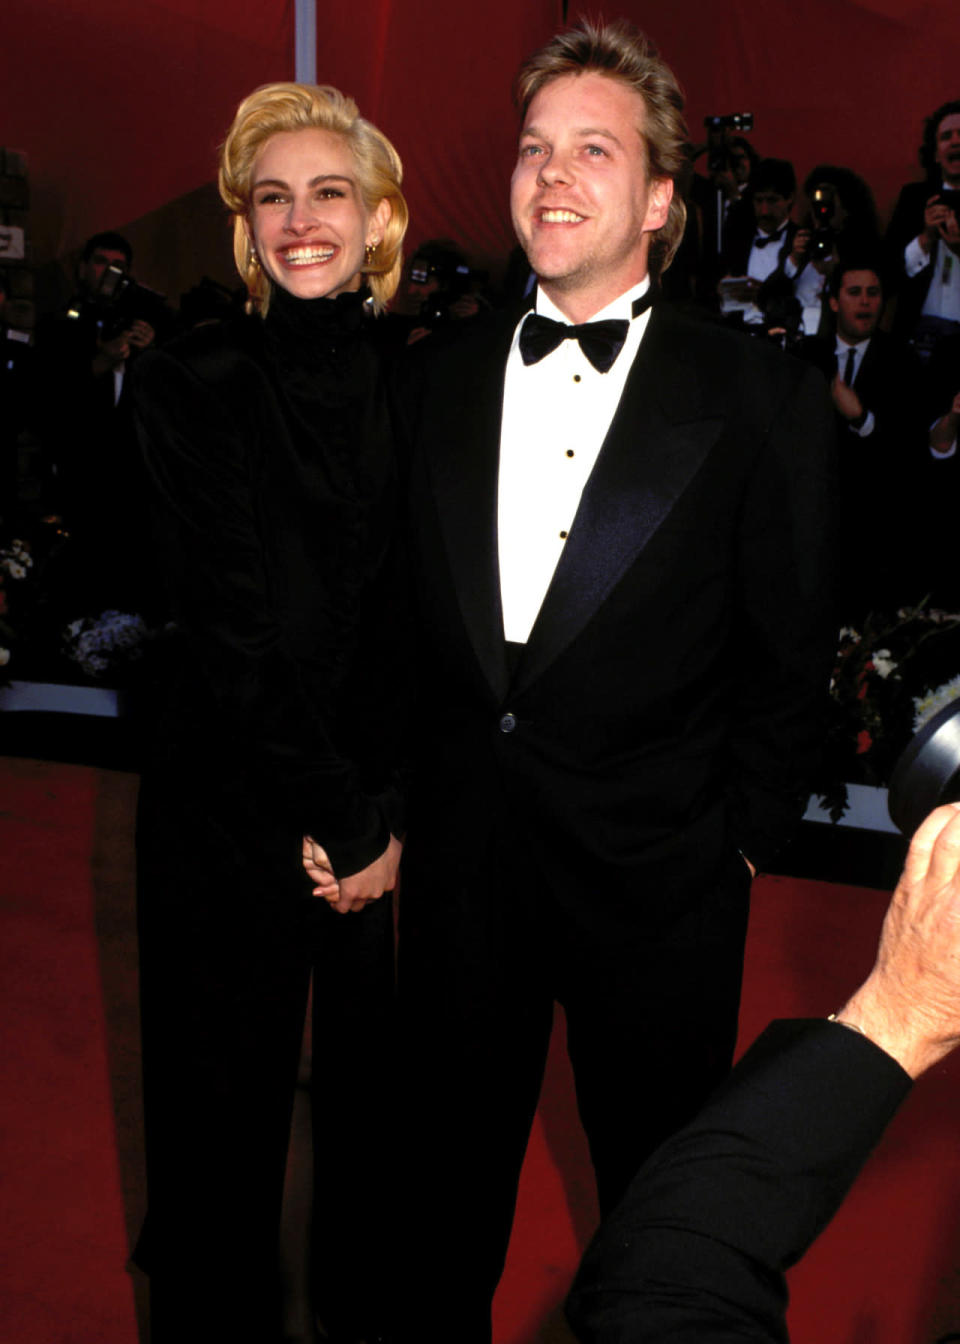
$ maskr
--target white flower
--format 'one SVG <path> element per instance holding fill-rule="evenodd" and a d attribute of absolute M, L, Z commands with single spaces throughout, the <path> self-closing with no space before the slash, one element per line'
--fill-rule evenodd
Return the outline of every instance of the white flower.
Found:
<path fill-rule="evenodd" d="M 5 556 L 2 562 L 2 566 L 13 579 L 22 579 L 26 577 L 26 570 L 25 566 L 11 556 Z"/>
<path fill-rule="evenodd" d="M 860 634 L 852 627 L 844 626 L 839 630 L 838 642 L 842 643 L 845 639 L 849 639 L 854 644 L 859 643 L 861 638 Z"/>
<path fill-rule="evenodd" d="M 915 709 L 914 732 L 918 731 L 948 704 L 960 697 L 960 675 L 956 675 L 940 686 L 920 697 L 913 699 Z"/>
<path fill-rule="evenodd" d="M 871 658 L 874 669 L 881 678 L 885 679 L 895 672 L 897 665 L 893 660 L 889 649 L 885 648 L 873 652 Z"/>
<path fill-rule="evenodd" d="M 10 650 L 4 647 L 0 647 L 0 666 L 4 666 L 8 664 L 10 659 Z"/>

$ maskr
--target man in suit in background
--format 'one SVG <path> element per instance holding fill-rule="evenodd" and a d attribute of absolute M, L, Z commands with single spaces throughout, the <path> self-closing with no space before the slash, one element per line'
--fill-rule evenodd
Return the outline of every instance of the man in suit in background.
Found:
<path fill-rule="evenodd" d="M 727 1344 L 785 1344 L 786 1269 L 798 1261 L 835 1212 L 913 1080 L 960 1044 L 960 803 L 937 808 L 917 830 L 884 923 L 875 966 L 867 980 L 832 1018 L 773 1022 L 691 1124 L 667 1141 L 639 1172 L 621 1204 L 601 1228 L 587 1252 L 568 1303 L 570 1319 L 583 1344 Z"/>
<path fill-rule="evenodd" d="M 840 508 L 842 523 L 839 563 L 840 614 L 845 622 L 860 623 L 868 611 L 892 610 L 904 602 L 918 602 L 928 590 L 930 576 L 923 573 L 925 518 L 907 502 L 917 502 L 926 479 L 924 472 L 918 362 L 908 346 L 878 329 L 885 295 L 877 258 L 853 253 L 838 261 L 830 277 L 827 302 L 836 326 L 834 338 L 808 337 L 795 346 L 795 353 L 819 366 L 828 379 L 837 420 Z M 877 547 L 875 537 L 897 535 L 903 540 L 897 547 Z"/>
<path fill-rule="evenodd" d="M 686 160 L 682 99 L 671 71 L 632 28 L 583 25 L 553 40 L 523 67 L 518 85 L 523 124 L 510 198 L 514 225 L 538 280 L 534 315 L 476 319 L 454 347 L 434 352 L 409 421 L 414 445 L 411 542 L 420 613 L 422 698 L 404 874 L 400 966 L 410 1121 L 404 1143 L 406 1339 L 482 1344 L 490 1339 L 490 1303 L 504 1261 L 522 1157 L 537 1101 L 556 1000 L 564 1005 L 580 1110 L 605 1211 L 615 1205 L 646 1154 L 693 1114 L 729 1066 L 735 1039 L 750 877 L 788 837 L 801 811 L 833 646 L 829 595 L 832 414 L 821 375 L 762 343 L 652 307 L 651 265 L 663 269 L 683 231 L 684 207 L 672 187 Z"/>

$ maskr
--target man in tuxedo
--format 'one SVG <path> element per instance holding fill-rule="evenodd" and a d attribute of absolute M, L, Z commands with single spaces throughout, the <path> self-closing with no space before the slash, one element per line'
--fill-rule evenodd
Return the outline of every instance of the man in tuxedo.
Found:
<path fill-rule="evenodd" d="M 788 160 L 765 158 L 756 167 L 750 185 L 751 218 L 742 212 L 728 234 L 724 258 L 724 272 L 729 277 L 747 277 L 744 291 L 754 302 L 744 311 L 744 320 L 748 325 L 761 326 L 770 309 L 778 315 L 785 301 L 793 300 L 795 283 L 805 263 L 802 240 L 809 235 L 801 233 L 791 218 L 796 196 L 796 178 L 793 166 Z"/>
<path fill-rule="evenodd" d="M 774 270 L 786 264 L 798 227 L 790 220 L 796 197 L 796 177 L 792 164 L 787 160 L 765 158 L 760 160 L 753 173 L 748 193 L 753 215 L 738 218 L 739 228 L 731 231 L 725 254 L 728 273 L 749 275 L 759 281 L 766 279 Z"/>
<path fill-rule="evenodd" d="M 884 922 L 875 967 L 863 985 L 832 1018 L 775 1022 L 764 1032 L 692 1123 L 666 1142 L 638 1173 L 621 1204 L 603 1225 L 585 1256 L 568 1304 L 571 1321 L 583 1344 L 669 1343 L 674 1344 L 786 1344 L 784 1274 L 829 1222 L 913 1081 L 960 1044 L 960 803 L 937 808 L 917 830 Z"/>
<path fill-rule="evenodd" d="M 409 1124 L 405 1142 L 407 1336 L 419 1340 L 489 1341 L 491 1299 L 504 1261 L 522 1158 L 537 1101 L 556 1000 L 563 1004 L 577 1093 L 604 1210 L 613 1207 L 646 1154 L 693 1113 L 728 1068 L 735 1038 L 750 877 L 786 840 L 801 810 L 834 639 L 828 601 L 831 411 L 821 375 L 758 341 L 651 306 L 651 256 L 662 269 L 683 232 L 684 207 L 672 186 L 686 159 L 682 99 L 671 71 L 630 27 L 582 25 L 552 41 L 522 68 L 518 87 L 523 123 L 511 190 L 512 220 L 538 280 L 533 314 L 476 319 L 455 346 L 434 352 L 412 411 L 412 566 L 419 599 L 422 696 L 404 873 L 400 966 Z"/>

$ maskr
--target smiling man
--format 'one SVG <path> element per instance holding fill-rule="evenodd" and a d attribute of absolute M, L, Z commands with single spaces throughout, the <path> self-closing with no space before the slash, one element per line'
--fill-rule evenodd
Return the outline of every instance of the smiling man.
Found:
<path fill-rule="evenodd" d="M 735 1038 L 750 875 L 784 842 L 799 815 L 833 640 L 828 608 L 831 409 L 820 375 L 757 341 L 681 319 L 651 298 L 683 231 L 685 209 L 673 186 L 687 159 L 681 95 L 671 72 L 632 28 L 583 25 L 554 39 L 522 68 L 518 86 L 522 125 L 511 191 L 512 220 L 538 280 L 531 312 L 478 320 L 455 346 L 433 353 L 409 424 L 414 442 L 412 546 L 421 607 L 422 698 L 401 918 L 401 977 L 410 1122 L 405 1144 L 407 1339 L 481 1344 L 490 1339 L 490 1304 L 506 1252 L 520 1167 L 540 1088 L 555 1000 L 563 1004 L 579 1105 L 605 1210 L 615 1203 L 646 1154 L 693 1113 L 728 1068 Z"/>

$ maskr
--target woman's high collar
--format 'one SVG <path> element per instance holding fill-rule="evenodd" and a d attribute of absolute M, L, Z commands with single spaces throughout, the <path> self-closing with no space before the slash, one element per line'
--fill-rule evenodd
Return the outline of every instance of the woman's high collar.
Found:
<path fill-rule="evenodd" d="M 318 342 L 326 344 L 358 331 L 362 322 L 365 293 L 361 290 L 344 292 L 333 298 L 299 298 L 279 286 L 273 286 L 266 322 L 268 331 L 285 345 L 290 340 L 312 345 Z"/>

